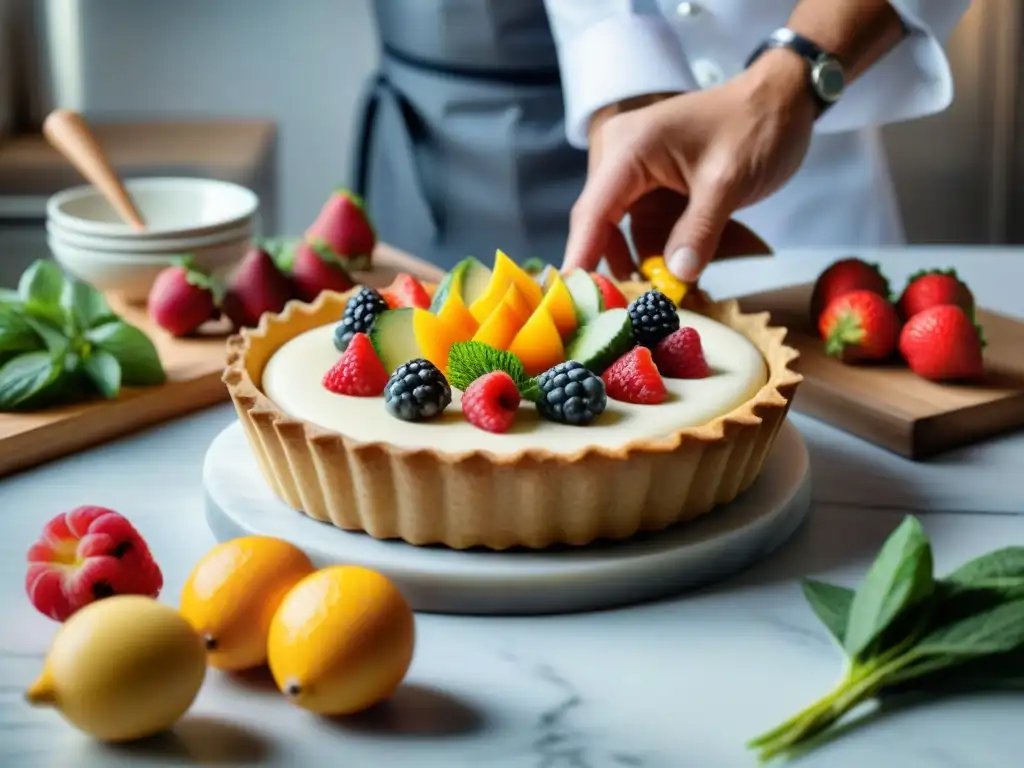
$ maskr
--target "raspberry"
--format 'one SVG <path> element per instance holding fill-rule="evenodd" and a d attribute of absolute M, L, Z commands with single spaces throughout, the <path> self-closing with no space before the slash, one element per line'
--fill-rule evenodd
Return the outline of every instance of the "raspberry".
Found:
<path fill-rule="evenodd" d="M 608 397 L 623 402 L 653 405 L 663 403 L 667 396 L 667 391 L 663 380 L 653 360 L 651 351 L 645 347 L 635 347 L 612 364 L 602 375 Z"/>
<path fill-rule="evenodd" d="M 683 327 L 661 340 L 654 349 L 653 360 L 662 375 L 669 378 L 684 379 L 697 379 L 711 376 L 711 371 L 705 359 L 699 333 L 693 327 Z"/>
<path fill-rule="evenodd" d="M 322 383 L 326 389 L 336 394 L 363 397 L 372 397 L 382 394 L 388 382 L 388 374 L 376 353 L 368 336 L 363 333 L 355 333 L 339 361 L 325 374 Z"/>
<path fill-rule="evenodd" d="M 520 394 L 512 378 L 504 371 L 495 371 L 478 378 L 468 387 L 461 400 L 462 409 L 468 421 L 478 428 L 494 433 L 505 433 L 515 421 L 521 399 Z"/>

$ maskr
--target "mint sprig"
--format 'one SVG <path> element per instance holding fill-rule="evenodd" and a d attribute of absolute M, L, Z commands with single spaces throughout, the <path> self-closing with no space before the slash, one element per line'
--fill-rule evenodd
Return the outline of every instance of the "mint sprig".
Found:
<path fill-rule="evenodd" d="M 30 410 L 98 395 L 108 398 L 116 398 L 122 386 L 143 386 L 161 383 L 167 378 L 155 347 L 141 330 L 125 322 L 114 313 L 101 293 L 92 286 L 64 274 L 56 262 L 40 260 L 32 264 L 21 277 L 17 292 L 4 291 L 0 298 L 0 411 Z"/>
<path fill-rule="evenodd" d="M 803 592 L 813 611 L 846 654 L 846 676 L 832 692 L 769 732 L 751 741 L 749 746 L 759 751 L 762 761 L 808 751 L 849 728 L 832 727 L 862 703 L 909 694 L 936 694 L 1024 687 L 1024 547 L 1006 547 L 974 559 L 941 579 L 933 577 L 931 545 L 916 517 L 907 517 L 886 542 L 863 582 L 856 590 L 813 580 L 804 581 Z"/>
<path fill-rule="evenodd" d="M 507 351 L 503 351 L 478 341 L 455 342 L 450 348 L 448 362 L 448 380 L 452 386 L 464 392 L 475 380 L 489 373 L 502 370 L 511 377 L 522 397 L 533 402 L 539 397 L 539 389 L 534 379 L 528 376 L 519 358 Z"/>

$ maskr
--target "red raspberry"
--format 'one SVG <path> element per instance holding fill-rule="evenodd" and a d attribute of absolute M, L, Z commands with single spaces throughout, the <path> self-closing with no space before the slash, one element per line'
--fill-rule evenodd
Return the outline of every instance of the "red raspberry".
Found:
<path fill-rule="evenodd" d="M 496 371 L 487 374 L 473 381 L 462 396 L 461 403 L 462 410 L 468 421 L 478 428 L 494 433 L 502 433 L 508 430 L 515 421 L 521 398 L 514 381 L 508 374 L 502 371 Z"/>
<path fill-rule="evenodd" d="M 665 377 L 680 379 L 697 379 L 711 376 L 711 370 L 705 359 L 700 336 L 696 329 L 689 327 L 683 327 L 661 340 L 654 349 L 654 360 L 658 369 Z"/>
<path fill-rule="evenodd" d="M 326 389 L 337 394 L 361 397 L 381 396 L 389 380 L 387 372 L 376 353 L 368 336 L 363 333 L 355 333 L 340 360 L 325 374 L 322 383 Z"/>
<path fill-rule="evenodd" d="M 617 288 L 613 282 L 603 275 L 599 273 L 591 273 L 591 277 L 597 286 L 602 296 L 603 302 L 603 308 L 606 310 L 616 308 L 628 308 L 628 302 L 623 293 Z"/>
<path fill-rule="evenodd" d="M 648 348 L 638 346 L 618 359 L 603 373 L 602 378 L 605 384 L 607 396 L 618 401 L 640 404 L 660 404 L 666 399 L 667 391 L 663 380 Z"/>

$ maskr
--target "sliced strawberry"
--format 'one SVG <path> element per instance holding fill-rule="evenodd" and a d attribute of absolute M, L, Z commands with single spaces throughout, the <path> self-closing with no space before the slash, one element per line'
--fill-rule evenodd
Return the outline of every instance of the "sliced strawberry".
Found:
<path fill-rule="evenodd" d="M 629 303 L 624 294 L 617 288 L 613 282 L 603 275 L 598 273 L 591 273 L 592 278 L 597 286 L 602 296 L 604 309 L 627 308 Z"/>
<path fill-rule="evenodd" d="M 389 380 L 388 373 L 377 355 L 369 338 L 365 333 L 355 333 L 338 362 L 325 374 L 322 384 L 326 389 L 336 394 L 360 397 L 371 397 L 381 395 Z"/>
<path fill-rule="evenodd" d="M 157 597 L 163 585 L 162 574 L 142 537 L 126 518 L 109 509 L 85 505 L 53 518 L 44 528 L 42 538 L 29 550 L 25 589 L 35 609 L 57 621 L 65 621 L 79 609 L 98 599 L 120 594 L 134 594 Z"/>
<path fill-rule="evenodd" d="M 355 283 L 344 267 L 342 261 L 321 243 L 305 241 L 296 246 L 292 268 L 292 279 L 299 297 L 306 302 L 313 302 L 322 291 L 331 291 L 342 293 L 351 289 Z"/>
<path fill-rule="evenodd" d="M 389 289 L 382 289 L 378 292 L 387 304 L 388 309 L 397 309 L 403 307 L 402 300 L 396 293 Z"/>
<path fill-rule="evenodd" d="M 422 309 L 429 309 L 431 302 L 430 297 L 423 285 L 411 275 L 404 273 L 399 273 L 389 287 L 380 292 L 385 299 L 390 308 L 412 307 Z"/>
<path fill-rule="evenodd" d="M 696 379 L 709 377 L 712 372 L 706 361 L 700 336 L 696 329 L 686 326 L 675 331 L 660 341 L 654 348 L 653 359 L 659 371 L 667 378 L 684 379 Z"/>
<path fill-rule="evenodd" d="M 623 402 L 654 405 L 664 402 L 667 396 L 667 390 L 658 368 L 655 364 L 650 349 L 638 345 L 615 361 L 602 375 L 608 397 Z"/>
<path fill-rule="evenodd" d="M 495 371 L 484 375 L 473 381 L 462 396 L 461 407 L 466 419 L 472 424 L 483 430 L 495 433 L 504 433 L 512 426 L 518 413 L 521 397 L 513 379 L 504 371 Z"/>

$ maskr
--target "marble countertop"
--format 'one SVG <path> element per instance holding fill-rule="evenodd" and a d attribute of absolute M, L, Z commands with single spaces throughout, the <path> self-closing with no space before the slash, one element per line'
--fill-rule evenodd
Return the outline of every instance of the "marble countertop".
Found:
<path fill-rule="evenodd" d="M 47 518 L 84 503 L 111 506 L 130 517 L 150 543 L 165 573 L 164 599 L 173 604 L 191 566 L 214 542 L 203 520 L 200 472 L 205 446 L 235 416 L 229 406 L 221 406 L 0 481 L 0 763 L 4 768 L 142 766 L 378 766 L 534 768 L 727 768 L 756 765 L 743 742 L 825 693 L 840 675 L 840 656 L 801 598 L 798 581 L 808 575 L 848 584 L 856 583 L 884 539 L 908 511 L 919 514 L 934 546 L 940 573 L 994 547 L 1024 542 L 1024 489 L 1018 476 L 1024 460 L 1024 434 L 1013 435 L 915 465 L 815 421 L 794 415 L 811 451 L 815 504 L 807 523 L 772 558 L 719 585 L 666 601 L 607 612 L 534 618 L 492 618 L 419 615 L 417 654 L 406 684 L 389 705 L 344 722 L 324 721 L 287 705 L 260 675 L 236 681 L 212 670 L 193 709 L 172 735 L 128 748 L 93 743 L 48 711 L 30 709 L 21 694 L 38 672 L 56 625 L 33 610 L 23 593 L 24 555 Z M 860 768 L 870 765 L 904 768 L 1010 768 L 1024 751 L 1024 697 L 1006 694 L 946 699 L 887 715 L 798 762 L 812 768 Z M 947 248 L 878 253 L 877 257 L 895 283 L 924 266 L 956 266 L 987 308 L 1023 316 L 1024 250 Z M 840 253 L 786 253 L 769 260 L 716 264 L 704 282 L 711 295 L 724 296 L 807 280 Z"/>

